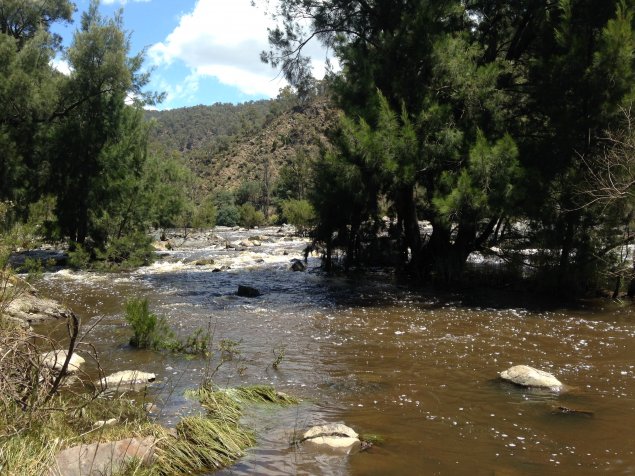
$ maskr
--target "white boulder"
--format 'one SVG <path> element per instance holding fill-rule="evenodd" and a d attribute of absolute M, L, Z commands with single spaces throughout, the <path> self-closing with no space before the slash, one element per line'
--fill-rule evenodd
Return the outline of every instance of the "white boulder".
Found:
<path fill-rule="evenodd" d="M 153 373 L 149 373 L 136 370 L 124 370 L 107 376 L 101 379 L 100 385 L 108 389 L 120 390 L 135 389 L 139 387 L 142 387 L 155 380 L 157 376 Z"/>
<path fill-rule="evenodd" d="M 61 371 L 68 354 L 68 350 L 55 350 L 41 354 L 41 364 L 52 370 Z M 71 356 L 67 369 L 67 373 L 74 373 L 80 370 L 81 365 L 85 364 L 85 359 L 76 353 L 74 352 Z"/>
<path fill-rule="evenodd" d="M 556 390 L 562 389 L 563 385 L 553 374 L 524 365 L 517 365 L 501 372 L 500 377 L 505 380 L 521 386 L 530 387 L 548 388 Z"/>
<path fill-rule="evenodd" d="M 307 430 L 303 435 L 302 441 L 313 443 L 319 445 L 324 445 L 332 448 L 350 450 L 354 447 L 361 444 L 358 434 L 352 428 L 340 423 L 330 424 L 315 426 Z"/>

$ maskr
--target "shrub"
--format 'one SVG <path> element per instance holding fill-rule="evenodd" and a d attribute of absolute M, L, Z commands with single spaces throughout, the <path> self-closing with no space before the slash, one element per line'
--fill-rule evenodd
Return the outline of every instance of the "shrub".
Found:
<path fill-rule="evenodd" d="M 252 228 L 255 226 L 262 226 L 265 222 L 265 218 L 263 213 L 259 211 L 250 203 L 247 203 L 240 206 L 240 225 L 247 228 Z"/>
<path fill-rule="evenodd" d="M 210 348 L 211 334 L 202 329 L 198 329 L 183 340 L 177 338 L 175 334 L 169 327 L 165 318 L 149 311 L 147 299 L 132 299 L 125 304 L 125 320 L 132 326 L 134 334 L 130 340 L 130 345 L 139 348 L 158 350 L 167 350 L 177 353 L 207 355 Z"/>
<path fill-rule="evenodd" d="M 312 205 L 306 200 L 298 200 L 290 199 L 282 202 L 281 206 L 282 210 L 282 214 L 287 223 L 294 225 L 301 233 L 314 224 L 316 217 L 315 211 Z"/>
<path fill-rule="evenodd" d="M 126 312 L 125 317 L 126 321 L 132 326 L 134 334 L 130 341 L 130 345 L 140 348 L 159 349 L 173 346 L 175 341 L 173 333 L 168 326 L 164 317 L 159 317 L 148 310 L 148 299 L 133 299 L 126 302 L 125 307 Z"/>
<path fill-rule="evenodd" d="M 154 252 L 151 246 L 151 241 L 150 237 L 143 233 L 139 232 L 134 233 L 110 240 L 103 251 L 97 252 L 97 258 L 104 262 L 105 268 L 131 268 L 149 265 L 154 259 Z"/>
<path fill-rule="evenodd" d="M 197 208 L 194 216 L 193 225 L 198 228 L 213 227 L 215 226 L 217 221 L 218 211 L 212 200 L 208 199 L 201 203 Z"/>
<path fill-rule="evenodd" d="M 85 269 L 89 267 L 91 262 L 92 258 L 91 254 L 86 248 L 79 244 L 71 244 L 71 248 L 68 254 L 68 263 L 71 268 L 78 269 Z"/>
<path fill-rule="evenodd" d="M 223 226 L 237 226 L 239 222 L 241 217 L 240 210 L 235 205 L 224 204 L 219 207 L 216 219 L 216 225 Z"/>

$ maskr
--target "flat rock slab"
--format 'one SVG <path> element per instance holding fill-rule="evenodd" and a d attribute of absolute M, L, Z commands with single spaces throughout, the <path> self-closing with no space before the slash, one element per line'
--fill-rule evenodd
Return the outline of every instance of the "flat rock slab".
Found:
<path fill-rule="evenodd" d="M 517 365 L 501 372 L 500 376 L 502 379 L 524 387 L 531 387 L 546 388 L 554 390 L 558 390 L 562 389 L 564 385 L 556 377 L 549 373 L 526 365 Z"/>
<path fill-rule="evenodd" d="M 11 301 L 4 311 L 6 315 L 13 319 L 18 319 L 30 324 L 37 323 L 49 320 L 68 319 L 72 317 L 73 313 L 66 307 L 54 300 L 38 296 L 34 291 L 25 291 L 17 294 Z"/>
<path fill-rule="evenodd" d="M 156 440 L 153 436 L 144 438 L 130 438 L 118 441 L 97 443 L 72 447 L 62 451 L 56 457 L 56 466 L 50 470 L 48 476 L 108 476 L 113 474 L 123 465 L 135 458 L 146 464 L 150 464 L 154 456 L 154 448 Z"/>

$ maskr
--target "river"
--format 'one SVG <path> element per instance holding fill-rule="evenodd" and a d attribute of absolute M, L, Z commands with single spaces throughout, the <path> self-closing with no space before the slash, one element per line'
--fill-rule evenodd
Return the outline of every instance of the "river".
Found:
<path fill-rule="evenodd" d="M 215 348 L 224 340 L 236 342 L 238 352 L 213 375 L 218 385 L 268 384 L 304 400 L 299 406 L 250 413 L 248 423 L 256 427 L 257 444 L 244 459 L 219 474 L 396 475 L 452 475 L 635 474 L 635 324 L 631 307 L 608 303 L 561 307 L 521 297 L 490 293 L 451 294 L 417 290 L 396 282 L 391 275 L 378 270 L 354 277 L 330 276 L 320 271 L 318 258 L 309 257 L 307 272 L 289 271 L 291 258 L 301 258 L 306 240 L 291 236 L 289 230 L 265 229 L 249 231 L 217 229 L 213 235 L 235 243 L 257 234 L 262 244 L 239 252 L 219 244 L 218 238 L 181 241 L 157 263 L 130 273 L 106 274 L 60 271 L 43 275 L 37 287 L 64 302 L 81 317 L 84 329 L 92 329 L 86 339 L 96 347 L 105 373 L 133 368 L 158 374 L 148 396 L 161 408 L 159 421 L 173 426 L 181 415 L 199 410 L 182 393 L 196 386 L 210 370 L 206 359 L 132 349 L 127 344 L 131 333 L 123 321 L 123 303 L 132 296 L 147 297 L 154 312 L 165 316 L 171 327 L 184 336 L 199 328 L 212 330 Z M 289 445 L 296 433 L 313 424 L 342 421 L 363 434 L 381 435 L 382 441 L 366 452 L 345 456 Z M 498 372 L 517 364 L 528 364 L 553 373 L 571 389 L 560 394 L 530 391 L 498 381 Z M 245 298 L 234 295 L 240 283 L 260 289 L 261 297 Z M 196 266 L 194 260 L 213 257 L 214 265 Z M 558 407 L 582 410 L 590 413 L 563 413 Z M 277 370 L 272 365 L 277 357 L 282 358 Z"/>

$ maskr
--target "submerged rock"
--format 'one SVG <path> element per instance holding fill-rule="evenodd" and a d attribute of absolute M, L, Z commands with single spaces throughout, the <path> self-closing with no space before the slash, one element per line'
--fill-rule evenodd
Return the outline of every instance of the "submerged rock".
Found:
<path fill-rule="evenodd" d="M 152 382 L 156 379 L 156 375 L 154 373 L 150 373 L 134 370 L 124 370 L 110 375 L 103 378 L 100 381 L 101 386 L 105 387 L 109 390 L 124 390 L 135 389 L 147 385 L 147 383 Z"/>
<path fill-rule="evenodd" d="M 214 259 L 208 258 L 210 259 L 200 259 L 194 262 L 194 265 L 197 266 L 203 266 L 214 265 L 215 263 Z"/>
<path fill-rule="evenodd" d="M 68 350 L 56 350 L 41 354 L 41 364 L 52 370 L 61 371 L 68 354 Z M 85 359 L 75 352 L 71 356 L 67 369 L 67 373 L 74 373 L 80 370 L 81 365 L 85 364 Z"/>
<path fill-rule="evenodd" d="M 548 388 L 554 390 L 559 390 L 563 388 L 563 384 L 554 376 L 548 372 L 542 371 L 526 365 L 518 365 L 501 372 L 500 377 L 505 380 L 521 386 L 530 387 Z"/>
<path fill-rule="evenodd" d="M 80 445 L 63 450 L 56 456 L 55 467 L 50 470 L 48 476 L 99 476 L 115 474 L 126 464 L 134 459 L 139 460 L 145 464 L 150 464 L 153 460 L 156 440 L 153 436 L 144 438 L 130 438 L 113 442 L 101 442 L 88 445 Z"/>
<path fill-rule="evenodd" d="M 352 428 L 340 423 L 333 423 L 331 424 L 321 425 L 312 427 L 306 431 L 303 435 L 302 441 L 320 445 L 324 445 L 332 448 L 343 449 L 349 452 L 355 448 L 359 448 L 361 444 L 359 436 Z"/>
<path fill-rule="evenodd" d="M 304 271 L 306 270 L 306 266 L 302 261 L 298 259 L 293 259 L 292 262 L 290 269 L 293 271 Z"/>
<path fill-rule="evenodd" d="M 553 406 L 551 410 L 552 414 L 561 415 L 576 415 L 591 418 L 594 416 L 594 412 L 592 411 L 562 406 Z"/>
<path fill-rule="evenodd" d="M 257 289 L 249 286 L 243 285 L 239 285 L 238 290 L 236 294 L 239 296 L 244 297 L 256 297 L 261 296 L 262 293 Z"/>

